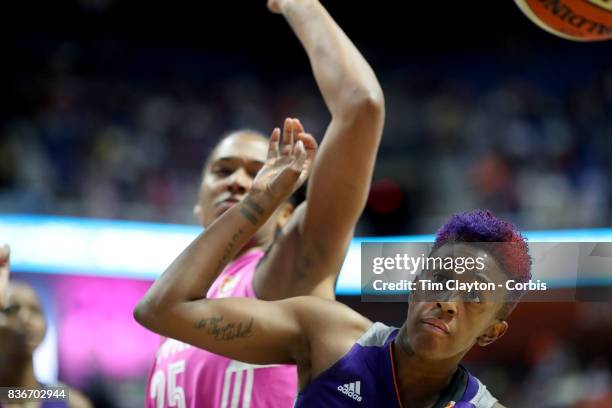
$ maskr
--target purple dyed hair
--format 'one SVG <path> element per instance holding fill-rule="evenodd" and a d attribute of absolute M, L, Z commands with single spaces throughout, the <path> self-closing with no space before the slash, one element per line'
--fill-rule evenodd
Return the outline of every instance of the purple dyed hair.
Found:
<path fill-rule="evenodd" d="M 509 277 L 520 282 L 528 282 L 531 278 L 531 267 L 532 261 L 528 251 L 527 241 L 514 225 L 497 217 L 490 210 L 478 210 L 455 214 L 438 230 L 434 244 L 434 250 L 450 242 L 459 242 L 474 243 L 494 256 Z M 500 245 L 496 244 L 488 245 L 482 243 L 509 243 L 509 245 Z"/>

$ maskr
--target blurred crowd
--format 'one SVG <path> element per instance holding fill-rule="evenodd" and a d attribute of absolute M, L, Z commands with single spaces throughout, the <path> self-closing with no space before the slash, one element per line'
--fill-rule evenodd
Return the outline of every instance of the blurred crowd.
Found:
<path fill-rule="evenodd" d="M 30 60 L 15 64 L 22 69 L 0 79 L 7 81 L 0 107 L 0 212 L 61 215 L 175 223 L 196 223 L 193 210 L 205 159 L 217 140 L 233 129 L 248 128 L 267 133 L 287 116 L 299 117 L 307 129 L 321 141 L 330 117 L 303 60 L 303 73 L 276 77 L 244 59 L 166 48 L 139 52 L 116 43 L 104 50 L 93 53 L 70 41 L 30 51 Z M 527 57 L 509 54 L 496 56 L 447 54 L 443 59 L 423 58 L 410 62 L 371 61 L 381 83 L 386 97 L 386 124 L 367 207 L 355 235 L 402 235 L 434 232 L 452 212 L 487 207 L 525 230 L 612 226 L 612 58 L 573 50 L 568 54 L 554 50 Z M 547 332 L 539 326 L 518 347 L 524 348 L 521 358 L 506 361 L 481 358 L 468 365 L 509 407 L 568 408 L 612 407 L 612 357 L 609 345 L 612 317 L 609 303 L 583 305 L 583 313 L 567 322 L 576 328 L 576 336 Z M 145 377 L 135 380 L 121 381 L 103 375 L 84 381 L 83 391 L 101 408 L 142 406 Z M 546 316 L 546 326 L 566 316 Z"/>
<path fill-rule="evenodd" d="M 521 327 L 511 324 L 511 330 L 524 330 L 526 325 L 532 327 L 528 335 L 522 335 L 521 341 L 515 341 L 520 351 L 518 356 L 502 357 L 497 364 L 492 364 L 488 361 L 486 348 L 481 351 L 484 361 L 474 364 L 471 368 L 478 373 L 480 379 L 496 392 L 503 404 L 508 407 L 537 408 L 605 408 L 612 407 L 612 351 L 609 346 L 609 335 L 612 324 L 612 312 L 608 303 L 582 303 L 577 306 L 576 313 L 568 313 L 567 305 L 552 307 L 540 304 L 530 309 L 531 314 L 535 308 L 545 307 L 547 311 L 539 315 L 536 321 L 521 321 Z M 542 324 L 542 316 L 553 311 L 565 319 L 565 329 L 557 331 Z M 527 307 L 522 304 L 518 309 Z M 503 339 L 499 342 L 507 341 L 511 339 Z"/>
<path fill-rule="evenodd" d="M 387 121 L 369 204 L 357 231 L 358 235 L 430 233 L 452 212 L 484 206 L 518 223 L 524 229 L 609 226 L 612 219 L 612 66 L 556 66 L 567 59 L 559 55 L 549 55 L 510 69 L 504 61 L 454 57 L 441 61 L 376 68 L 386 95 Z M 0 212 L 38 213 L 193 224 L 192 211 L 204 161 L 213 144 L 229 130 L 246 127 L 267 133 L 286 116 L 297 116 L 320 140 L 330 117 L 312 79 L 308 76 L 276 79 L 229 69 L 223 61 L 198 59 L 187 73 L 169 76 L 147 69 L 147 58 L 115 73 L 88 73 L 75 67 L 75 49 L 58 47 L 38 71 L 44 80 L 15 86 L 21 106 L 0 123 Z"/>

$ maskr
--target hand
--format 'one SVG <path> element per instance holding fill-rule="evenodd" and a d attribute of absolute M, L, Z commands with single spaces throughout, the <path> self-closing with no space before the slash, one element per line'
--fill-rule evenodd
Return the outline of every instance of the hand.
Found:
<path fill-rule="evenodd" d="M 272 12 L 276 14 L 281 14 L 284 6 L 287 2 L 287 0 L 268 0 L 267 5 L 268 9 Z"/>
<path fill-rule="evenodd" d="M 267 5 L 268 9 L 272 12 L 276 14 L 283 14 L 285 11 L 287 6 L 292 3 L 296 3 L 298 1 L 296 0 L 268 0 Z M 304 0 L 301 1 L 304 2 Z"/>
<path fill-rule="evenodd" d="M 254 195 L 264 194 L 274 202 L 279 203 L 286 199 L 303 184 L 307 178 L 318 147 L 317 143 L 313 136 L 305 132 L 303 127 L 298 119 L 287 118 L 284 123 L 282 138 L 280 129 L 276 128 L 271 134 L 267 159 L 264 165 L 257 174 L 252 184 L 251 191 Z"/>
<path fill-rule="evenodd" d="M 0 247 L 0 312 L 4 309 L 6 302 L 6 292 L 8 287 L 8 283 L 10 270 L 10 249 L 8 245 L 3 245 L 5 246 Z"/>

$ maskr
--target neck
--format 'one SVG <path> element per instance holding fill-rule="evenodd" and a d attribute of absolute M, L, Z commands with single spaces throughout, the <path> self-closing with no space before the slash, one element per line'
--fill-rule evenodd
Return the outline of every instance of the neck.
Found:
<path fill-rule="evenodd" d="M 448 386 L 454 375 L 462 358 L 465 353 L 442 360 L 430 360 L 416 354 L 410 346 L 409 335 L 404 325 L 393 342 L 393 352 L 396 380 L 399 394 L 404 406 L 419 407 L 428 407 L 433 405 L 439 397 L 442 390 Z"/>
<path fill-rule="evenodd" d="M 265 234 L 257 233 L 245 244 L 243 246 L 235 256 L 234 259 L 235 260 L 247 253 L 256 250 L 265 251 L 271 247 L 274 243 L 278 232 L 280 232 L 279 228 L 272 237 L 270 234 Z"/>
<path fill-rule="evenodd" d="M 257 240 L 251 239 L 248 243 L 243 246 L 235 256 L 232 260 L 235 260 L 250 252 L 256 251 L 259 250 L 265 250 L 266 246 L 265 244 L 255 241 Z"/>
<path fill-rule="evenodd" d="M 0 386 L 7 387 L 11 386 L 15 387 L 32 388 L 38 388 L 39 384 L 34 374 L 33 361 L 32 355 L 20 354 L 8 354 L 2 353 L 0 356 Z"/>

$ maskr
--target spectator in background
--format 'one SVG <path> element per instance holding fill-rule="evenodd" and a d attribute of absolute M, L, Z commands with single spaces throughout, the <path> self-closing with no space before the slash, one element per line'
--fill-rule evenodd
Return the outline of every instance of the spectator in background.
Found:
<path fill-rule="evenodd" d="M 46 333 L 47 326 L 42 305 L 38 296 L 31 286 L 23 282 L 13 282 L 8 285 L 10 254 L 9 246 L 5 246 L 0 249 L 0 387 L 16 387 L 28 389 L 42 389 L 46 385 L 41 383 L 35 378 L 33 355 L 34 351 L 42 342 Z M 4 404 L 0 403 L 0 407 L 9 408 L 45 408 L 49 407 L 60 408 L 88 408 L 93 407 L 84 395 L 73 389 L 69 389 L 69 400 L 65 403 L 58 402 L 40 403 L 18 403 Z"/>

